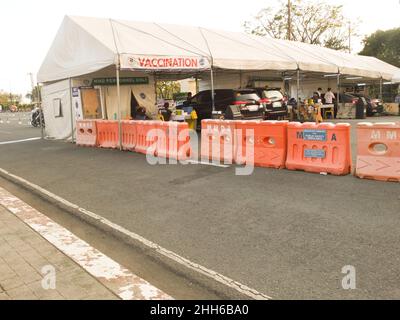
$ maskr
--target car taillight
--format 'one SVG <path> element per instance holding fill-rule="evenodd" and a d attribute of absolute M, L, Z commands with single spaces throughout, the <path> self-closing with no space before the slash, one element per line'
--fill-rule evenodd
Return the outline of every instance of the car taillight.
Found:
<path fill-rule="evenodd" d="M 245 105 L 248 103 L 245 101 L 236 101 L 235 100 L 234 105 Z"/>
<path fill-rule="evenodd" d="M 264 99 L 260 99 L 259 102 L 261 103 L 270 104 L 272 102 L 271 99 L 265 98 Z"/>
<path fill-rule="evenodd" d="M 353 99 L 352 102 L 352 104 L 358 104 L 356 103 L 360 100 L 358 99 Z"/>
<path fill-rule="evenodd" d="M 245 101 L 236 101 L 235 100 L 234 105 L 236 105 L 240 107 L 240 110 L 246 110 L 247 108 L 246 106 L 247 102 Z"/>

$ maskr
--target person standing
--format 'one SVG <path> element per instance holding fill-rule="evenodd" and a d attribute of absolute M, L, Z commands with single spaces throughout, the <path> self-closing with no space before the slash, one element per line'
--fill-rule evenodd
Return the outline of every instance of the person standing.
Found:
<path fill-rule="evenodd" d="M 324 97 L 326 105 L 327 104 L 333 104 L 333 100 L 335 99 L 335 95 L 332 93 L 331 88 L 328 88 L 328 91 L 326 92 Z"/>
<path fill-rule="evenodd" d="M 331 88 L 328 88 L 328 90 L 325 95 L 324 97 L 326 105 L 327 104 L 334 104 L 334 117 L 336 120 L 337 110 L 337 104 L 333 101 L 337 99 L 336 98 L 334 94 L 331 90 Z"/>

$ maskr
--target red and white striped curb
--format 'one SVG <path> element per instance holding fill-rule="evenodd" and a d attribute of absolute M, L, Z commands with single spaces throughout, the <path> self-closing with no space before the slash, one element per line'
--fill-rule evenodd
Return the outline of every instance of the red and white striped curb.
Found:
<path fill-rule="evenodd" d="M 119 264 L 70 232 L 21 200 L 14 196 L 4 189 L 0 187 L 0 204 L 16 216 L 76 263 L 93 276 L 123 300 L 172 300 L 173 298 L 141 278 L 135 275 Z"/>

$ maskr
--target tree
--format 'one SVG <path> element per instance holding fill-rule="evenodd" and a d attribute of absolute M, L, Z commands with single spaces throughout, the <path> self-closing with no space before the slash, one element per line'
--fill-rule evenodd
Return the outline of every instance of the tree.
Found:
<path fill-rule="evenodd" d="M 252 34 L 264 36 L 268 35 L 274 38 L 281 39 L 289 39 L 306 43 L 319 45 L 338 50 L 349 50 L 348 40 L 350 35 L 356 36 L 356 25 L 360 22 L 353 22 L 352 30 L 349 31 L 348 25 L 342 13 L 342 6 L 338 5 L 332 5 L 321 2 L 314 2 L 297 0 L 289 1 L 285 1 L 281 0 L 279 7 L 275 9 L 270 7 L 263 9 L 255 16 L 253 21 L 247 21 L 243 24 L 246 31 Z M 290 11 L 290 21 L 288 21 Z"/>
<path fill-rule="evenodd" d="M 400 28 L 396 28 L 391 30 L 383 31 L 379 30 L 367 37 L 363 40 L 364 46 L 363 50 L 359 53 L 362 55 L 373 56 L 390 64 L 400 67 Z"/>
<path fill-rule="evenodd" d="M 179 93 L 181 88 L 179 83 L 175 81 L 157 81 L 157 96 L 163 99 L 173 99 L 174 94 Z"/>
<path fill-rule="evenodd" d="M 41 96 L 41 86 L 35 86 L 34 89 L 33 89 L 25 95 L 25 98 L 30 99 L 32 103 L 34 103 L 40 101 L 40 99 L 38 99 L 38 94 L 40 98 Z"/>
<path fill-rule="evenodd" d="M 4 107 L 8 107 L 11 105 L 19 105 L 22 97 L 21 95 L 9 93 L 10 92 L 0 91 L 0 105 L 2 105 Z"/>

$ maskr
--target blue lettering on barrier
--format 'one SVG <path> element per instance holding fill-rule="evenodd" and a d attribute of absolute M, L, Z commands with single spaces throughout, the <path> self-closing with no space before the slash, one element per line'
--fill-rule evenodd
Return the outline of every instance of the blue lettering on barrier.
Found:
<path fill-rule="evenodd" d="M 304 157 L 307 158 L 318 158 L 322 159 L 326 157 L 326 153 L 325 150 L 319 149 L 306 149 L 304 152 Z"/>
<path fill-rule="evenodd" d="M 304 140 L 313 141 L 327 141 L 327 131 L 325 130 L 317 130 L 307 129 L 309 130 L 304 130 L 303 134 L 303 138 Z"/>

